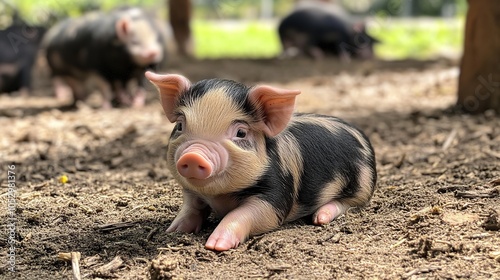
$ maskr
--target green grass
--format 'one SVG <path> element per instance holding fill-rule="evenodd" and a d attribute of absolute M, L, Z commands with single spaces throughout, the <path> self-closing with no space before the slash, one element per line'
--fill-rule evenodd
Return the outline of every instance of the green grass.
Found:
<path fill-rule="evenodd" d="M 373 21 L 368 30 L 371 35 L 383 42 L 376 46 L 375 50 L 377 58 L 386 59 L 402 59 L 407 58 L 424 59 L 442 55 L 453 55 L 460 54 L 462 47 L 464 21 L 459 19 L 450 20 L 405 20 Z M 282 51 L 276 29 L 276 23 L 255 21 L 251 22 L 239 21 L 224 22 L 210 21 L 194 21 L 193 26 L 195 41 L 195 53 L 198 58 L 261 58 L 277 56 Z"/>
<path fill-rule="evenodd" d="M 463 42 L 463 20 L 454 19 L 452 20 L 425 20 L 413 21 L 403 20 L 384 23 L 375 23 L 370 26 L 369 30 L 370 34 L 382 42 L 376 46 L 375 50 L 378 57 L 388 59 L 397 59 L 410 58 L 423 59 L 446 55 L 456 55 L 461 53 Z"/>
<path fill-rule="evenodd" d="M 277 34 L 275 25 L 270 23 L 262 22 L 227 22 L 205 21 L 195 21 L 193 25 L 193 29 L 195 41 L 195 53 L 198 58 L 220 58 L 224 57 L 239 58 L 259 58 L 276 56 L 280 52 L 281 48 Z"/>

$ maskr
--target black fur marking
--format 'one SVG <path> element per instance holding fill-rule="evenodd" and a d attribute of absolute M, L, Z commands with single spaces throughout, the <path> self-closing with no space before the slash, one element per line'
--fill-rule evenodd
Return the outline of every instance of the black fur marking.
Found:
<path fill-rule="evenodd" d="M 319 197 L 325 186 L 341 176 L 345 183 L 338 196 L 330 199 L 338 199 L 354 197 L 359 190 L 359 179 L 360 173 L 359 164 L 364 163 L 375 170 L 375 162 L 371 157 L 366 159 L 361 152 L 362 146 L 352 134 L 340 127 L 337 133 L 333 133 L 327 128 L 321 125 L 306 123 L 295 123 L 284 131 L 290 133 L 296 138 L 303 160 L 303 171 L 301 175 L 301 182 L 298 193 L 298 202 L 302 209 L 308 209 L 311 215 L 319 206 Z M 285 173 L 280 166 L 280 156 L 277 152 L 277 145 L 279 145 L 279 138 L 266 138 L 266 147 L 270 163 L 265 173 L 256 184 L 235 194 L 241 200 L 251 196 L 256 196 L 273 205 L 281 222 L 285 219 L 294 203 L 293 190 L 293 178 L 291 173 Z M 346 123 L 334 117 L 316 115 L 316 117 L 328 119 L 328 124 L 334 127 L 336 123 Z M 296 114 L 299 119 L 302 114 Z M 373 184 L 376 178 L 374 173 Z"/>
<path fill-rule="evenodd" d="M 236 145 L 245 150 L 251 150 L 256 151 L 255 146 L 255 142 L 253 142 L 249 140 L 237 140 L 233 141 Z"/>
<path fill-rule="evenodd" d="M 346 184 L 340 192 L 340 196 L 332 199 L 336 199 L 349 197 L 353 197 L 359 189 L 358 179 L 359 177 L 359 169 L 358 164 L 365 160 L 360 151 L 362 147 L 355 137 L 343 129 L 339 129 L 337 133 L 333 134 L 325 127 L 318 125 L 299 123 L 289 128 L 289 131 L 296 137 L 300 147 L 304 163 L 304 168 L 299 193 L 298 200 L 299 204 L 307 209 L 317 207 L 319 195 L 326 185 L 340 176 L 345 180 Z M 332 125 L 339 121 L 337 118 L 327 117 Z"/>
<path fill-rule="evenodd" d="M 207 80 L 202 80 L 192 85 L 188 91 L 184 93 L 179 101 L 179 106 L 189 106 L 189 103 L 203 96 L 210 91 L 221 87 L 226 88 L 227 95 L 231 98 L 244 113 L 252 116 L 256 116 L 256 110 L 253 105 L 249 102 L 248 97 L 249 88 L 245 85 L 231 80 L 219 79 L 205 79 Z"/>
<path fill-rule="evenodd" d="M 281 224 L 282 223 L 290 211 L 294 201 L 293 192 L 293 179 L 292 174 L 284 174 L 280 166 L 280 160 L 279 156 L 276 152 L 277 148 L 275 139 L 269 139 L 268 137 L 266 143 L 270 160 L 269 166 L 264 175 L 260 178 L 256 184 L 235 194 L 235 195 L 239 200 L 243 200 L 248 197 L 255 196 L 272 205 L 275 210 Z"/>

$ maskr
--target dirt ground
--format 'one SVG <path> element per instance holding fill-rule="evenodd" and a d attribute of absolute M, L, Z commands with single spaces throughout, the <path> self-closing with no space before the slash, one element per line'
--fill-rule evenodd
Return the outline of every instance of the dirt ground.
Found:
<path fill-rule="evenodd" d="M 204 243 L 218 222 L 213 218 L 200 234 L 165 233 L 182 203 L 180 189 L 166 169 L 165 155 L 171 125 L 162 114 L 153 87 L 146 108 L 100 110 L 81 103 L 78 110 L 64 110 L 53 97 L 47 96 L 48 84 L 40 79 L 33 96 L 28 98 L 0 95 L 0 166 L 1 198 L 0 222 L 5 229 L 0 237 L 0 279 L 73 279 L 71 262 L 58 259 L 58 253 L 80 252 L 81 279 L 182 279 L 263 279 L 500 279 L 500 118 L 491 112 L 476 116 L 460 115 L 449 109 L 455 100 L 458 72 L 457 61 L 377 61 L 340 64 L 336 61 L 272 60 L 216 60 L 172 62 L 167 71 L 185 74 L 193 81 L 210 77 L 224 77 L 250 84 L 262 83 L 303 90 L 298 100 L 297 111 L 330 114 L 346 119 L 367 133 L 376 151 L 378 176 L 377 189 L 370 204 L 360 209 L 354 209 L 325 227 L 314 226 L 306 219 L 287 224 L 275 231 L 251 238 L 236 249 L 220 253 L 204 249 Z M 8 213 L 8 167 L 15 165 L 16 212 Z M 13 217 L 15 228 L 15 274 L 9 271 L 9 226 Z M 64 184 L 59 181 L 64 174 L 69 180 Z M 88 102 L 98 101 L 98 95 Z"/>

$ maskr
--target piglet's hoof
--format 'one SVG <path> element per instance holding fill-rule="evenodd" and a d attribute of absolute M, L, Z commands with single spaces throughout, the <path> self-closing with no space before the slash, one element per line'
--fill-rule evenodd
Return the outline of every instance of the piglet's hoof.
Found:
<path fill-rule="evenodd" d="M 225 229 L 221 229 L 218 227 L 211 235 L 205 244 L 205 248 L 208 249 L 218 251 L 228 251 L 226 250 L 237 248 L 239 244 L 243 241 L 233 232 L 229 230 Z"/>
<path fill-rule="evenodd" d="M 313 224 L 318 225 L 322 225 L 330 223 L 332 221 L 336 218 L 341 215 L 346 211 L 346 207 L 344 206 L 340 203 L 336 201 L 332 201 L 320 207 L 313 216 Z"/>
<path fill-rule="evenodd" d="M 174 219 L 174 220 L 167 230 L 167 232 L 175 232 L 194 233 L 198 233 L 201 229 L 203 222 L 203 218 L 200 214 L 186 213 L 187 214 L 183 213 Z"/>

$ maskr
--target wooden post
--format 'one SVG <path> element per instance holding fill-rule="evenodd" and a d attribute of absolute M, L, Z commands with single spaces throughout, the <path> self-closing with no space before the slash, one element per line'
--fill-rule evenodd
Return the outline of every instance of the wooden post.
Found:
<path fill-rule="evenodd" d="M 169 18 L 173 33 L 176 43 L 178 53 L 183 56 L 192 56 L 193 54 L 191 34 L 190 22 L 192 11 L 191 0 L 167 0 L 168 2 Z"/>
<path fill-rule="evenodd" d="M 464 54 L 461 62 L 458 89 L 457 107 L 465 112 L 474 113 L 481 113 L 491 108 L 500 114 L 500 1 L 496 0 L 468 0 L 469 7 L 467 13 L 464 43 Z"/>

